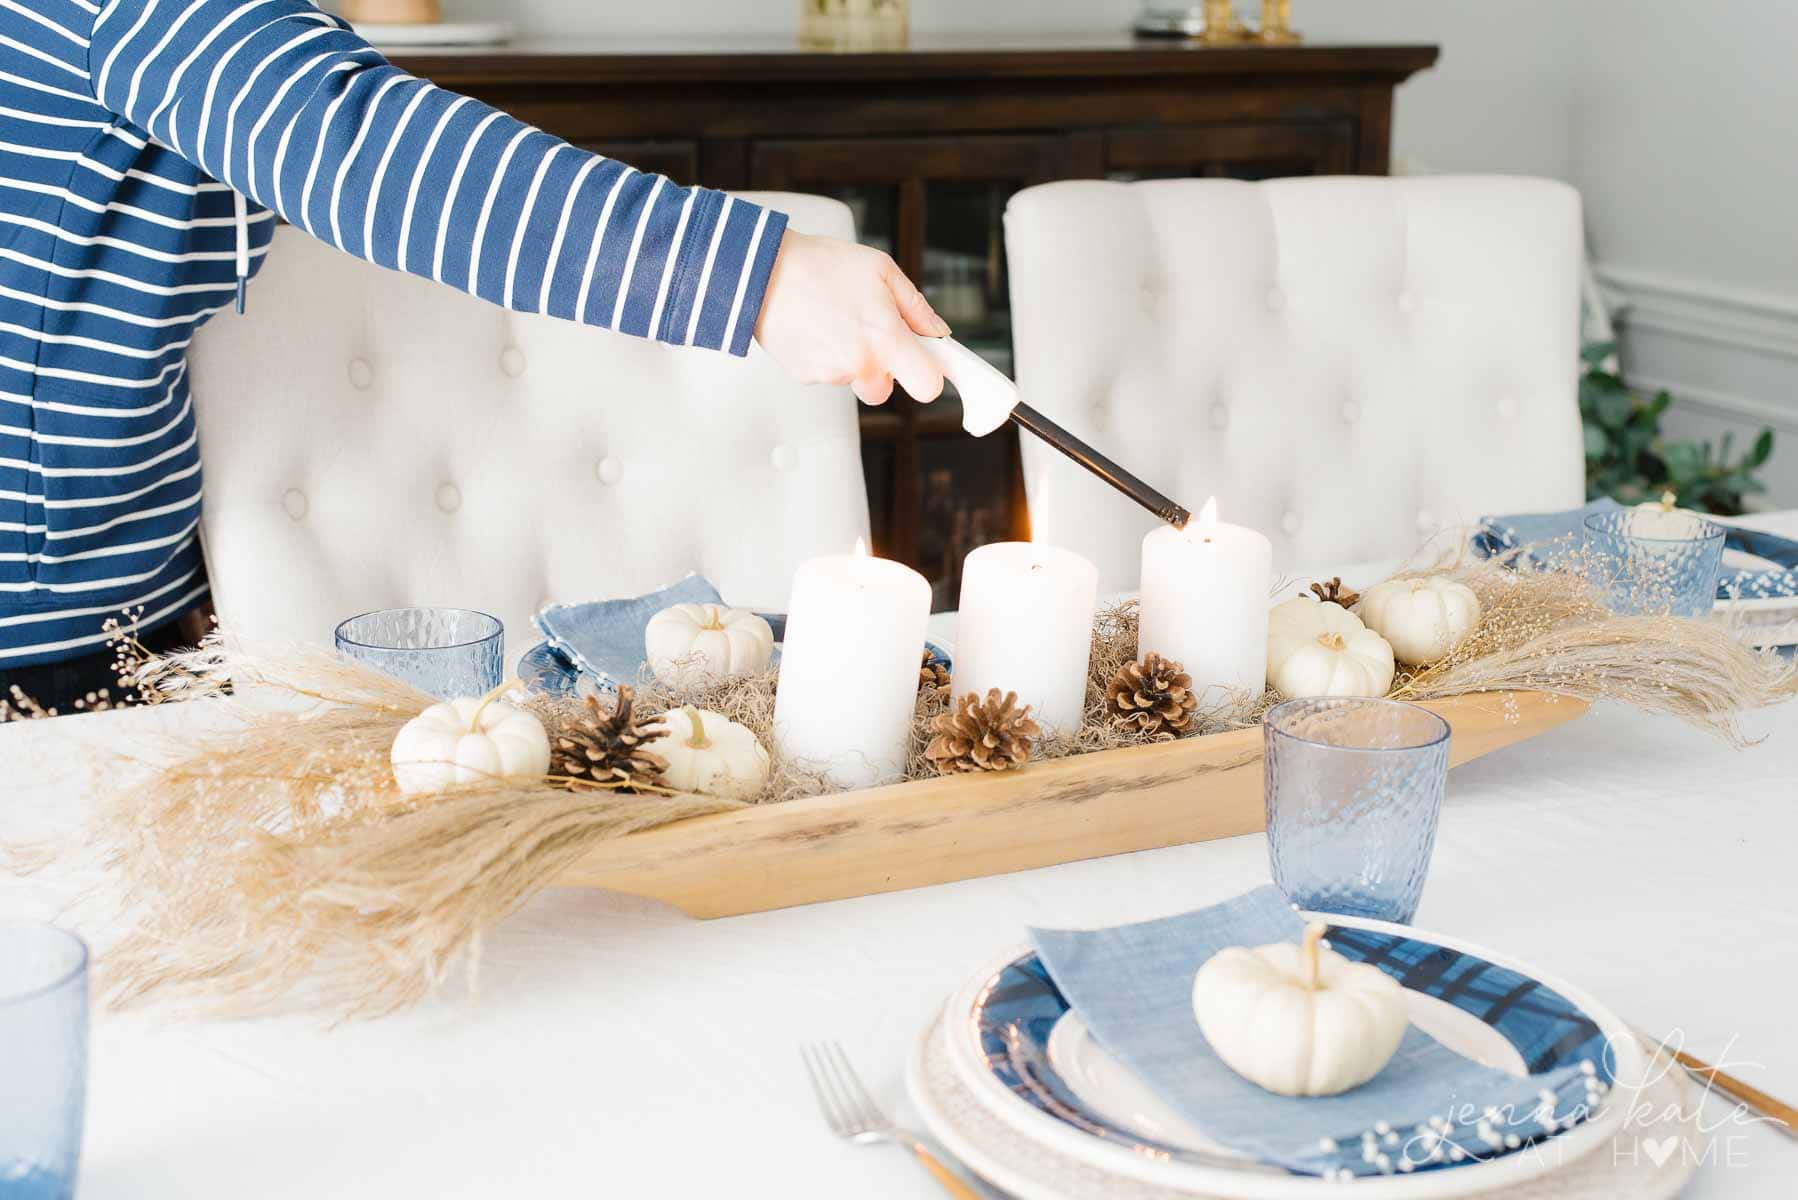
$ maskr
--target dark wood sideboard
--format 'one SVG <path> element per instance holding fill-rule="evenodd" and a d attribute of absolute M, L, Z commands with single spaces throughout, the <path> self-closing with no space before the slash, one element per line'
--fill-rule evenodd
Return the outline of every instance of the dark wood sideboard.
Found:
<path fill-rule="evenodd" d="M 1190 43 L 1099 35 L 1079 38 L 917 40 L 904 49 L 873 53 L 810 51 L 776 41 L 625 43 L 539 40 L 480 50 L 409 50 L 393 56 L 405 68 L 499 107 L 564 138 L 682 182 L 727 189 L 778 189 L 835 195 L 853 207 L 862 240 L 890 252 L 969 344 L 1009 371 L 1011 328 L 1001 219 L 1008 195 L 1023 187 L 1056 179 L 1208 176 L 1252 179 L 1311 174 L 1386 173 L 1395 87 L 1437 59 L 1436 47 L 1415 45 L 1202 48 Z M 938 609 L 955 605 L 961 559 L 974 545 L 1028 534 L 1015 430 L 974 441 L 960 432 L 958 407 L 952 397 L 927 407 L 903 399 L 862 413 L 863 453 L 876 548 L 930 576 Z"/>

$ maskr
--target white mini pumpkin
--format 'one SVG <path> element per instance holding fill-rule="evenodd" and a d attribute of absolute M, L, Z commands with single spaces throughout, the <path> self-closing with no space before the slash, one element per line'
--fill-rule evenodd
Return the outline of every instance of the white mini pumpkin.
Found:
<path fill-rule="evenodd" d="M 1383 696 L 1390 688 L 1395 672 L 1393 647 L 1340 605 L 1299 597 L 1276 606 L 1270 613 L 1267 657 L 1269 685 L 1287 699 L 1327 696 Z"/>
<path fill-rule="evenodd" d="M 1233 947 L 1217 952 L 1201 966 L 1194 980 L 1192 1002 L 1200 1029 L 1213 1050 L 1237 1074 L 1268 1091 L 1283 1096 L 1330 1096 L 1355 1088 L 1376 1076 L 1389 1062 L 1403 1038 L 1408 1021 L 1403 988 L 1391 977 L 1367 963 L 1353 963 L 1319 944 L 1326 927 L 1316 922 L 1307 928 L 1302 946 L 1283 942 L 1253 948 Z"/>
<path fill-rule="evenodd" d="M 766 669 L 771 662 L 774 641 L 769 622 L 753 612 L 714 604 L 681 603 L 660 611 L 648 621 L 645 636 L 646 659 L 658 680 L 677 685 L 691 676 L 718 678 L 752 674 Z"/>
<path fill-rule="evenodd" d="M 432 706 L 403 726 L 392 744 L 390 758 L 401 792 L 411 794 L 440 791 L 458 785 L 514 777 L 531 778 L 543 776 L 550 768 L 550 742 L 542 723 L 532 714 L 495 698 L 518 683 L 510 681 L 482 698 L 460 698 Z"/>
<path fill-rule="evenodd" d="M 745 800 L 761 790 L 768 779 L 771 758 L 752 731 L 718 713 L 689 706 L 667 713 L 663 719 L 670 733 L 647 744 L 646 749 L 668 761 L 664 782 L 677 790 Z"/>
<path fill-rule="evenodd" d="M 1418 667 L 1441 660 L 1463 643 L 1479 623 L 1482 608 L 1476 595 L 1466 584 L 1440 577 L 1388 580 L 1369 589 L 1361 598 L 1356 611 L 1366 626 L 1386 638 L 1399 662 Z"/>

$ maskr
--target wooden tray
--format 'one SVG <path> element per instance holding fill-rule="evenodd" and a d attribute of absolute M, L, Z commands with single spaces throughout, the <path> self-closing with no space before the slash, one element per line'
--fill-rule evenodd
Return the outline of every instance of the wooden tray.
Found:
<path fill-rule="evenodd" d="M 600 887 L 662 900 L 697 918 L 714 918 L 955 881 L 1158 847 L 1224 838 L 1263 830 L 1262 732 L 1257 728 L 1177 742 L 1065 758 L 998 775 L 921 780 L 702 817 L 619 838 L 599 847 L 561 879 L 567 885 Z M 1426 704 L 1451 723 L 1451 767 L 1532 737 L 1585 713 L 1589 705 L 1577 700 L 1528 692 L 1475 695 Z"/>

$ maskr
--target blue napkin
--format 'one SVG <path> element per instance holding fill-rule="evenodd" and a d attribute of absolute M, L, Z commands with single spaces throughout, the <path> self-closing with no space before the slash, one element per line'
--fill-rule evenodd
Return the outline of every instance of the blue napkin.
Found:
<path fill-rule="evenodd" d="M 641 596 L 572 604 L 553 604 L 540 611 L 533 620 L 552 648 L 580 671 L 593 676 L 602 686 L 636 682 L 645 661 L 645 632 L 650 619 L 659 611 L 680 603 L 722 603 L 721 594 L 707 579 L 693 573 L 672 586 Z"/>
<path fill-rule="evenodd" d="M 1610 498 L 1601 498 L 1577 509 L 1558 512 L 1485 517 L 1473 539 L 1474 548 L 1485 558 L 1522 549 L 1522 556 L 1538 566 L 1555 566 L 1566 552 L 1580 548 L 1586 516 L 1617 510 L 1622 507 Z M 1718 600 L 1782 598 L 1798 596 L 1798 542 L 1766 532 L 1726 526 L 1726 549 L 1744 552 L 1778 564 L 1774 567 L 1725 568 L 1718 580 Z"/>
<path fill-rule="evenodd" d="M 1353 950 L 1359 930 L 1332 933 L 1334 948 L 1401 978 L 1429 971 L 1435 995 L 1490 989 L 1495 999 L 1482 1016 L 1520 1044 L 1525 1060 L 1558 1063 L 1543 1073 L 1516 1077 L 1472 1062 L 1411 1026 L 1390 1063 L 1367 1084 L 1332 1098 L 1291 1098 L 1274 1095 L 1240 1077 L 1215 1054 L 1198 1027 L 1190 1001 L 1197 968 L 1224 947 L 1299 939 L 1305 926 L 1277 888 L 1270 886 L 1189 914 L 1097 931 L 1030 930 L 1032 942 L 1055 984 L 1101 1044 L 1195 1127 L 1220 1144 L 1287 1168 L 1332 1176 L 1405 1172 L 1488 1158 L 1584 1118 L 1609 1072 L 1598 1062 L 1561 1053 L 1567 1047 L 1602 1060 L 1603 1037 L 1573 1005 L 1545 990 L 1532 996 L 1529 981 L 1479 960 L 1463 956 L 1405 938 L 1368 934 L 1385 948 Z M 1557 1001 L 1518 1013 L 1521 997 Z"/>

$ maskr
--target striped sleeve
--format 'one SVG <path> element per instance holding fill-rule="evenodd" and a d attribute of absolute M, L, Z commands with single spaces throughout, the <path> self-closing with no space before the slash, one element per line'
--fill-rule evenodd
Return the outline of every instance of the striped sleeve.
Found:
<path fill-rule="evenodd" d="M 97 99 L 210 174 L 309 233 L 371 262 L 434 279 L 518 311 L 539 312 L 668 342 L 746 353 L 786 223 L 784 215 L 711 190 L 685 187 L 582 150 L 482 104 L 409 75 L 386 61 L 344 23 L 301 0 L 108 0 L 95 17 L 88 67 Z"/>

